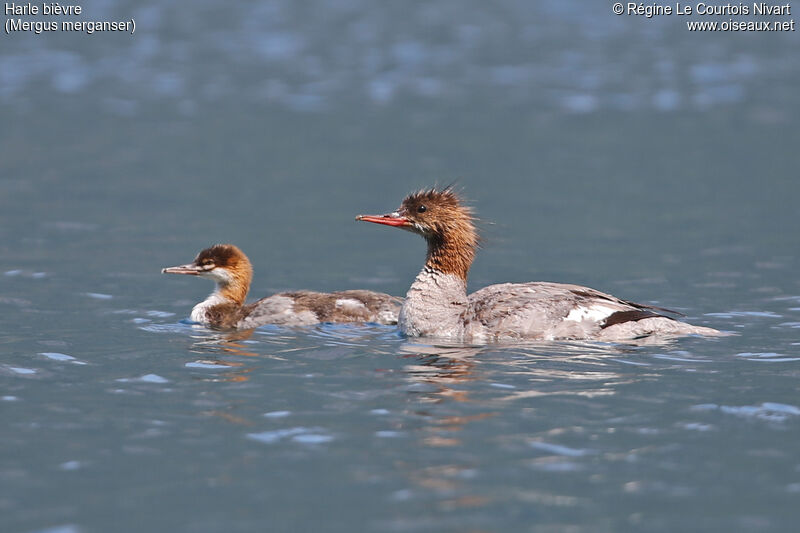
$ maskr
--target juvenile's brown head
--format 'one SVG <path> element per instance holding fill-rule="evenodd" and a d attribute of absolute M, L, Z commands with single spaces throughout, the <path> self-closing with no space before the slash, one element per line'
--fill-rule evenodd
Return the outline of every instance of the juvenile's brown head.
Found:
<path fill-rule="evenodd" d="M 214 280 L 230 299 L 240 302 L 244 301 L 252 279 L 252 266 L 246 255 L 237 247 L 231 244 L 217 244 L 201 251 L 192 263 L 162 269 L 162 273 L 192 275 Z"/>
<path fill-rule="evenodd" d="M 441 189 L 433 188 L 412 193 L 403 200 L 399 209 L 391 213 L 380 215 L 359 215 L 355 219 L 364 221 L 397 227 L 422 235 L 428 243 L 427 265 L 446 274 L 455 274 L 465 279 L 479 243 L 479 239 L 474 223 L 475 219 L 471 209 L 463 204 L 457 193 L 451 187 Z"/>

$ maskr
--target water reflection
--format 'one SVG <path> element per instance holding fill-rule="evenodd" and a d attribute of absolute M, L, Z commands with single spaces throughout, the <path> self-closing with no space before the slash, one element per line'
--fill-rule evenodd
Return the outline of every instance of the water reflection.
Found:
<path fill-rule="evenodd" d="M 210 364 L 211 377 L 196 371 L 204 381 L 235 383 L 215 388 L 212 401 L 206 387 L 197 414 L 220 421 L 244 442 L 246 451 L 268 464 L 285 463 L 298 470 L 309 459 L 337 464 L 346 458 L 339 474 L 359 486 L 386 487 L 375 494 L 394 517 L 379 521 L 381 530 L 438 527 L 447 524 L 481 526 L 506 505 L 523 505 L 533 513 L 544 513 L 568 521 L 574 513 L 586 515 L 597 502 L 579 487 L 590 481 L 608 492 L 607 499 L 665 495 L 671 498 L 686 498 L 688 484 L 661 471 L 687 451 L 682 442 L 688 432 L 702 439 L 724 430 L 727 419 L 758 419 L 787 428 L 798 419 L 795 403 L 767 398 L 752 402 L 712 399 L 701 392 L 680 387 L 687 373 L 712 375 L 727 364 L 747 361 L 743 355 L 722 360 L 708 348 L 738 342 L 736 337 L 710 342 L 698 339 L 649 339 L 623 344 L 583 342 L 550 342 L 476 346 L 401 338 L 393 328 L 322 325 L 309 328 L 260 328 L 251 332 L 220 333 L 188 328 L 180 330 L 196 359 L 193 364 Z"/>
<path fill-rule="evenodd" d="M 566 475 L 583 471 L 600 451 L 586 441 L 592 432 L 579 421 L 581 417 L 569 417 L 565 414 L 577 406 L 615 396 L 629 386 L 650 379 L 656 372 L 618 363 L 618 359 L 639 357 L 643 353 L 641 343 L 617 345 L 583 342 L 477 346 L 429 344 L 407 342 L 399 347 L 399 356 L 404 362 L 402 369 L 413 411 L 422 423 L 415 432 L 418 449 L 431 451 L 417 463 L 404 463 L 402 471 L 408 485 L 406 497 L 433 497 L 439 512 L 464 512 L 467 508 L 479 518 L 483 509 L 498 505 L 497 493 L 511 499 L 529 501 L 546 508 L 573 508 L 586 503 L 583 499 L 565 495 L 559 490 L 541 490 L 510 493 L 485 481 L 495 475 L 485 461 L 477 461 L 466 449 L 514 457 L 520 471 L 532 469 L 550 475 Z M 517 415 L 509 420 L 506 415 L 511 404 Z M 672 340 L 660 344 L 666 352 L 673 346 Z M 540 414 L 552 410 L 552 415 Z"/>
<path fill-rule="evenodd" d="M 517 467 L 522 470 L 534 470 L 548 476 L 564 476 L 597 469 L 591 464 L 599 460 L 619 463 L 637 455 L 623 446 L 622 451 L 604 452 L 605 433 L 613 435 L 618 424 L 633 424 L 647 436 L 647 417 L 635 416 L 629 420 L 606 420 L 601 407 L 615 396 L 626 394 L 659 377 L 664 364 L 681 365 L 705 362 L 680 347 L 676 340 L 663 340 L 656 345 L 665 353 L 652 354 L 653 341 L 622 344 L 607 344 L 587 342 L 535 343 L 481 346 L 429 344 L 406 342 L 398 348 L 407 395 L 420 424 L 414 433 L 419 450 L 430 450 L 417 462 L 402 464 L 402 473 L 409 487 L 402 495 L 407 498 L 434 497 L 439 511 L 455 512 L 467 508 L 479 509 L 499 504 L 495 490 L 511 499 L 530 501 L 547 508 L 574 508 L 587 505 L 588 500 L 564 495 L 563 489 L 527 491 L 506 494 L 499 487 L 492 490 L 485 480 L 493 474 L 485 461 L 476 461 L 466 450 L 482 449 L 487 453 L 516 457 Z M 511 420 L 506 417 L 511 405 L 516 414 Z M 628 358 L 638 364 L 625 364 Z"/>
<path fill-rule="evenodd" d="M 229 332 L 213 332 L 204 328 L 204 334 L 191 336 L 195 340 L 188 349 L 191 353 L 210 354 L 220 354 L 220 356 L 200 359 L 186 363 L 187 368 L 208 369 L 226 368 L 231 370 L 212 376 L 195 378 L 203 381 L 216 382 L 243 382 L 249 380 L 248 374 L 254 369 L 250 366 L 246 366 L 243 361 L 233 361 L 223 357 L 227 355 L 246 358 L 253 357 L 258 357 L 262 355 L 248 348 L 243 342 L 251 338 L 254 330 L 249 330 Z"/>
<path fill-rule="evenodd" d="M 482 346 L 443 344 L 432 345 L 415 342 L 405 342 L 398 349 L 398 355 L 405 363 L 401 369 L 407 385 L 406 390 L 413 404 L 412 411 L 422 422 L 415 433 L 420 449 L 443 450 L 456 450 L 469 446 L 474 435 L 489 435 L 474 426 L 497 415 L 479 400 L 473 400 L 466 386 L 484 379 L 476 359 L 486 348 Z M 432 464 L 406 464 L 403 469 L 407 482 L 412 488 L 398 494 L 411 497 L 419 491 L 425 494 L 433 493 L 438 499 L 437 508 L 443 511 L 455 511 L 459 509 L 484 507 L 491 502 L 472 482 L 478 472 L 474 461 L 470 459 L 464 460 L 448 454 Z M 458 410 L 451 409 L 450 404 L 458 404 Z M 470 407 L 471 402 L 475 404 L 476 411 Z M 433 457 L 441 457 L 437 452 Z"/>
<path fill-rule="evenodd" d="M 431 385 L 433 390 L 423 388 L 420 397 L 422 402 L 439 403 L 448 399 L 461 402 L 469 401 L 467 392 L 457 388 L 458 385 L 476 379 L 471 375 L 476 364 L 471 360 L 483 351 L 483 347 L 478 347 L 454 345 L 428 345 L 409 342 L 404 344 L 400 347 L 401 357 L 410 362 L 402 369 L 411 383 Z"/>

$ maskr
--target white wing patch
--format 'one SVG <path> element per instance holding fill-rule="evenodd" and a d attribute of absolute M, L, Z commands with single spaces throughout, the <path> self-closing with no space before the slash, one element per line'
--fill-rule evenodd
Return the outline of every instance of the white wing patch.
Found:
<path fill-rule="evenodd" d="M 593 306 L 586 307 L 580 306 L 573 309 L 570 312 L 563 320 L 576 322 L 589 321 L 600 322 L 612 314 L 620 310 L 618 309 L 601 305 L 591 305 Z"/>
<path fill-rule="evenodd" d="M 344 298 L 335 300 L 335 305 L 337 309 L 341 309 L 346 311 L 355 312 L 362 312 L 367 310 L 365 305 L 360 301 L 355 299 L 347 298 Z"/>

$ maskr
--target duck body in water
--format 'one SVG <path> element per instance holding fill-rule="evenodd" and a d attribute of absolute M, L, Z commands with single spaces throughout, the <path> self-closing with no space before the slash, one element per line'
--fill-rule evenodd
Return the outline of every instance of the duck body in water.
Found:
<path fill-rule="evenodd" d="M 467 296 L 467 276 L 479 243 L 472 212 L 451 188 L 420 191 L 406 197 L 397 211 L 383 215 L 360 215 L 355 219 L 404 229 L 425 237 L 428 247 L 425 265 L 410 287 L 400 313 L 398 323 L 402 332 L 409 336 L 444 337 L 473 342 L 504 340 L 579 340 L 619 341 L 653 335 L 677 336 L 686 335 L 723 335 L 720 331 L 679 321 L 667 315 L 676 313 L 664 308 L 630 302 L 587 287 L 549 282 L 509 283 L 488 286 Z"/>
<path fill-rule="evenodd" d="M 386 294 L 364 290 L 351 290 L 328 293 L 309 291 L 298 291 L 278 293 L 249 304 L 245 303 L 252 279 L 252 266 L 246 255 L 237 247 L 231 244 L 217 244 L 201 251 L 192 263 L 162 269 L 162 273 L 189 275 L 212 279 L 216 284 L 216 289 L 203 301 L 194 306 L 191 315 L 192 321 L 217 329 L 250 329 L 268 324 L 290 326 L 303 326 L 323 322 L 396 324 L 403 300 Z"/>

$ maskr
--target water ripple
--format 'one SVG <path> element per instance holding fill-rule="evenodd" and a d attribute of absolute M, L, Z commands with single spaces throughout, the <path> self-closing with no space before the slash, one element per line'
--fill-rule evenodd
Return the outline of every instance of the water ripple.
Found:
<path fill-rule="evenodd" d="M 304 444 L 319 444 L 329 442 L 334 438 L 326 433 L 323 429 L 318 427 L 293 427 L 284 429 L 260 432 L 261 433 L 250 433 L 246 434 L 247 438 L 261 443 L 270 444 L 276 443 L 288 438 L 292 441 Z"/>
<path fill-rule="evenodd" d="M 528 444 L 533 448 L 553 454 L 569 457 L 581 457 L 596 454 L 597 451 L 589 449 L 578 449 L 560 445 L 538 441 L 533 441 Z"/>
<path fill-rule="evenodd" d="M 800 416 L 800 408 L 792 405 L 773 402 L 764 402 L 758 405 L 751 405 L 735 406 L 711 404 L 702 404 L 694 405 L 691 409 L 694 411 L 718 411 L 727 414 L 731 414 L 742 418 L 762 420 L 772 422 L 784 422 L 788 420 L 792 417 Z"/>

